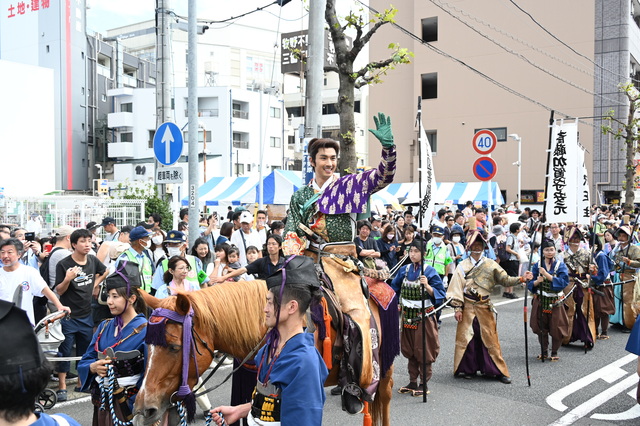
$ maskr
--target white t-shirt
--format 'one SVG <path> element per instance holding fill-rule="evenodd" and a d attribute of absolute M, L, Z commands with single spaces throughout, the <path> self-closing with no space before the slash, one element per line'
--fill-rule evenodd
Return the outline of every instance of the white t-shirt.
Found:
<path fill-rule="evenodd" d="M 239 229 L 233 232 L 230 240 L 239 250 L 239 261 L 241 266 L 243 267 L 247 265 L 245 246 L 247 247 L 254 246 L 260 249 L 261 245 L 260 238 L 258 233 L 255 229 L 251 229 L 251 233 L 249 234 L 243 233 L 242 229 Z M 244 235 L 244 241 L 242 240 Z"/>
<path fill-rule="evenodd" d="M 18 268 L 12 272 L 5 271 L 4 268 L 0 268 L 0 299 L 7 301 L 12 302 L 17 287 L 22 286 L 23 293 L 22 296 L 22 304 L 21 308 L 27 313 L 32 325 L 35 325 L 33 307 L 33 296 L 43 297 L 42 291 L 47 285 L 40 275 L 39 270 L 31 267 L 20 264 Z"/>

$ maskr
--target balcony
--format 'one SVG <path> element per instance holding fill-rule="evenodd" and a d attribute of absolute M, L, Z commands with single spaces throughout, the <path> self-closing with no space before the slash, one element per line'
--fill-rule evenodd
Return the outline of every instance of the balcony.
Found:
<path fill-rule="evenodd" d="M 129 127 L 133 127 L 134 119 L 132 112 L 118 112 L 114 113 L 108 113 L 108 127 L 110 128 Z"/>
<path fill-rule="evenodd" d="M 248 119 L 249 117 L 248 118 L 249 113 L 246 111 L 238 110 L 234 109 L 232 112 L 234 118 Z"/>
<path fill-rule="evenodd" d="M 130 159 L 134 158 L 134 144 L 130 142 L 117 142 L 113 143 L 108 143 L 108 157 L 113 158 Z"/>
<path fill-rule="evenodd" d="M 198 117 L 218 117 L 219 115 L 219 110 L 217 109 L 198 109 Z M 186 108 L 184 111 L 184 116 L 187 117 L 188 115 L 188 111 Z"/>

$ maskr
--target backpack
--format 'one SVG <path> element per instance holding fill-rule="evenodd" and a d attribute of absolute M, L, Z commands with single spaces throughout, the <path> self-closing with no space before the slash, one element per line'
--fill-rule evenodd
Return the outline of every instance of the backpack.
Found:
<path fill-rule="evenodd" d="M 44 260 L 41 265 L 40 264 L 39 270 L 41 277 L 45 280 L 46 284 L 50 287 L 49 264 L 49 260 L 53 254 L 55 252 L 60 249 L 62 249 L 62 247 L 55 247 Z"/>
<path fill-rule="evenodd" d="M 506 249 L 507 247 L 507 240 L 506 238 L 496 243 L 495 251 L 497 259 L 500 261 L 508 261 L 510 257 L 510 253 L 508 253 Z"/>

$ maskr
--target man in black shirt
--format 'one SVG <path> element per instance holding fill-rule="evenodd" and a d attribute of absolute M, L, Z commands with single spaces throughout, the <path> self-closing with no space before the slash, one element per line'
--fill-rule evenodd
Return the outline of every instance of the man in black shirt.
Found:
<path fill-rule="evenodd" d="M 271 234 L 268 238 L 266 243 L 268 256 L 259 258 L 243 267 L 235 270 L 221 277 L 215 277 L 211 280 L 216 283 L 221 283 L 231 278 L 241 275 L 245 273 L 255 275 L 257 279 L 264 280 L 281 268 L 284 261 L 281 250 L 282 240 L 282 236 L 275 234 Z"/>
<path fill-rule="evenodd" d="M 70 241 L 73 251 L 70 255 L 59 261 L 56 267 L 56 284 L 54 290 L 58 294 L 63 305 L 70 307 L 72 313 L 70 319 L 61 322 L 65 339 L 58 349 L 62 357 L 70 357 L 74 342 L 76 343 L 76 356 L 82 356 L 92 340 L 94 322 L 91 307 L 92 298 L 97 296 L 98 286 L 105 276 L 106 268 L 95 256 L 90 255 L 92 234 L 86 229 L 77 229 L 70 235 Z M 70 362 L 57 362 L 59 381 L 58 401 L 64 401 L 67 397 L 66 385 L 65 380 L 70 368 Z M 78 389 L 82 385 L 78 383 Z"/>
<path fill-rule="evenodd" d="M 381 256 L 377 243 L 374 239 L 370 238 L 369 239 L 372 228 L 368 220 L 360 220 L 357 224 L 358 235 L 353 239 L 356 246 L 356 251 L 359 259 L 369 268 L 375 269 L 375 264 L 372 258 L 380 258 Z"/>

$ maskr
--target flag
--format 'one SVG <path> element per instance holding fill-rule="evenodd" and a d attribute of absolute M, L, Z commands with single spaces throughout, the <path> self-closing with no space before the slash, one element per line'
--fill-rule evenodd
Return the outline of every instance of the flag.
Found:
<path fill-rule="evenodd" d="M 581 206 L 583 195 L 581 191 L 584 177 L 582 168 L 585 160 L 579 161 L 579 148 L 577 140 L 577 122 L 566 123 L 562 120 L 553 122 L 549 158 L 547 168 L 544 209 L 546 217 L 548 223 L 571 222 L 577 223 L 582 214 L 579 210 Z"/>
<path fill-rule="evenodd" d="M 421 191 L 420 198 L 421 196 L 420 208 L 417 219 L 422 218 L 423 227 L 428 229 L 432 221 L 435 205 L 435 195 L 437 188 L 433 163 L 431 146 L 427 138 L 424 127 L 420 121 L 420 133 L 419 138 L 421 158 L 420 159 L 420 173 Z"/>
<path fill-rule="evenodd" d="M 589 182 L 585 160 L 585 151 L 582 147 L 578 147 L 578 155 L 579 153 L 578 163 L 580 166 L 578 179 L 581 185 L 579 194 L 578 217 L 577 224 L 590 225 L 590 195 Z"/>

